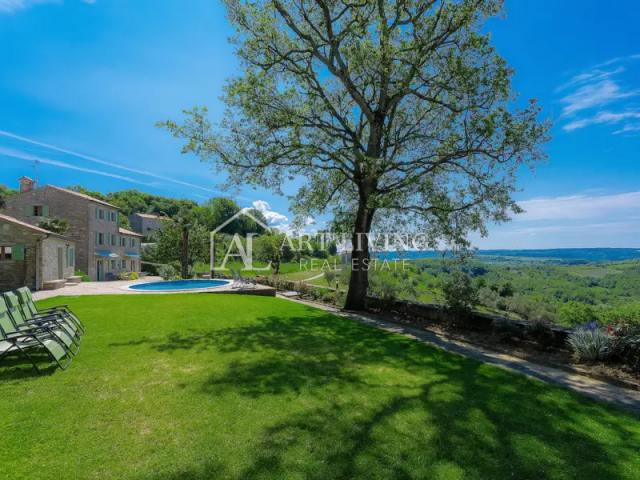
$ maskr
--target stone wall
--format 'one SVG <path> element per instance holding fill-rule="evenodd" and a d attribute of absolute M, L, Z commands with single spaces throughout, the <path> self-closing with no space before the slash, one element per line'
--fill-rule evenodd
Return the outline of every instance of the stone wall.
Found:
<path fill-rule="evenodd" d="M 109 221 L 106 212 L 104 221 L 96 218 L 96 206 L 107 211 L 118 211 L 65 191 L 48 186 L 44 186 L 6 199 L 4 213 L 27 223 L 37 225 L 41 217 L 27 216 L 27 205 L 48 205 L 48 216 L 68 219 L 72 229 L 65 235 L 74 239 L 76 243 L 76 268 L 85 272 L 93 281 L 97 280 L 96 258 L 94 254 L 95 250 L 112 251 L 114 247 L 107 245 L 96 245 L 95 238 L 96 231 L 108 234 L 118 234 L 119 224 L 115 221 Z"/>
<path fill-rule="evenodd" d="M 5 209 L 4 213 L 27 223 L 37 225 L 42 217 L 27 216 L 27 205 L 48 205 L 48 216 L 63 218 L 69 221 L 71 228 L 65 235 L 74 239 L 76 243 L 76 268 L 86 272 L 88 267 L 89 244 L 87 240 L 90 236 L 88 214 L 90 201 L 50 187 L 46 186 L 11 197 L 5 200 Z"/>
<path fill-rule="evenodd" d="M 69 254 L 69 248 L 75 248 L 75 242 L 69 241 L 60 238 L 50 237 L 41 241 L 42 244 L 40 260 L 41 283 L 38 288 L 42 288 L 43 282 L 58 279 L 64 279 L 68 277 L 73 276 L 75 271 L 74 266 L 67 266 L 67 257 Z M 62 249 L 62 271 L 58 272 L 58 248 Z"/>
<path fill-rule="evenodd" d="M 100 258 L 93 254 L 97 251 L 106 251 L 120 254 L 120 248 L 117 244 L 112 246 L 110 243 L 111 235 L 119 236 L 119 226 L 118 222 L 108 220 L 108 211 L 118 211 L 107 207 L 88 202 L 87 207 L 87 212 L 89 236 L 88 240 L 88 267 L 86 272 L 92 281 L 97 281 L 97 262 Z M 96 244 L 96 232 L 105 233 L 105 244 L 101 245 Z M 96 218 L 96 207 L 105 210 L 105 219 Z M 105 276 L 110 270 L 107 264 L 107 259 L 104 259 L 105 270 L 104 268 Z"/>
<path fill-rule="evenodd" d="M 38 247 L 38 242 L 45 236 L 29 229 L 8 223 L 0 222 L 0 245 L 6 245 L 23 244 L 25 248 L 24 255 L 24 260 L 0 260 L 0 292 L 9 291 L 25 286 L 35 290 L 36 286 L 36 251 Z"/>
<path fill-rule="evenodd" d="M 475 312 L 468 318 L 452 318 L 444 312 L 440 306 L 432 304 L 426 304 L 402 300 L 388 300 L 377 297 L 367 296 L 365 301 L 367 309 L 372 311 L 396 314 L 412 321 L 416 326 L 420 327 L 420 323 L 454 323 L 472 329 L 484 331 L 491 331 L 495 321 L 504 321 L 511 322 L 516 327 L 523 329 L 527 327 L 529 322 Z M 553 328 L 554 334 L 553 344 L 558 347 L 566 348 L 566 341 L 572 329 L 557 326 Z"/>

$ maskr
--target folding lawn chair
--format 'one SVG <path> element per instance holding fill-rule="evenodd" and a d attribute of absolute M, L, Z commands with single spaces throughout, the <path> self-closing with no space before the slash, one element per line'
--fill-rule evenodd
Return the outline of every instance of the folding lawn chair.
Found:
<path fill-rule="evenodd" d="M 17 331 L 19 332 L 35 328 L 40 328 L 44 327 L 55 333 L 64 343 L 70 352 L 75 356 L 82 341 L 79 335 L 76 325 L 71 321 L 60 315 L 50 315 L 28 320 L 24 317 L 19 304 L 18 299 L 14 293 L 6 292 L 4 296 L 9 317 Z"/>
<path fill-rule="evenodd" d="M 4 299 L 0 298 L 0 362 L 10 353 L 17 351 L 26 357 L 31 363 L 33 367 L 38 373 L 42 373 L 28 351 L 35 348 L 44 349 L 52 363 L 54 362 L 64 371 L 71 362 L 73 358 L 69 351 L 59 337 L 46 327 L 39 327 L 17 331 L 13 323 L 9 317 L 8 310 Z M 64 363 L 60 361 L 67 355 L 68 361 Z"/>
<path fill-rule="evenodd" d="M 34 319 L 40 316 L 43 316 L 59 314 L 71 320 L 77 327 L 80 335 L 86 331 L 85 327 L 78 317 L 71 311 L 67 305 L 61 305 L 38 310 L 34 304 L 31 291 L 26 287 L 21 287 L 16 292 L 24 315 L 27 320 Z"/>

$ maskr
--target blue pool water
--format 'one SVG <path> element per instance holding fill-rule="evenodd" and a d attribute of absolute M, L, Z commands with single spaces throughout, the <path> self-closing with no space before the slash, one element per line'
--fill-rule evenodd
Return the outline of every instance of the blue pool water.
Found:
<path fill-rule="evenodd" d="M 230 284 L 230 282 L 225 280 L 177 280 L 173 281 L 169 281 L 145 283 L 132 285 L 128 288 L 135 290 L 148 291 L 160 291 L 183 290 L 193 290 L 226 286 Z"/>

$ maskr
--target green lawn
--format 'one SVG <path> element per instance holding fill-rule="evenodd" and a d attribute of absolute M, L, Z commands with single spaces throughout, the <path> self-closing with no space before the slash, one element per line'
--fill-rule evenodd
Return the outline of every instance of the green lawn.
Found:
<path fill-rule="evenodd" d="M 15 479 L 105 478 L 165 479 L 288 478 L 332 479 L 336 478 L 525 479 L 573 478 L 582 480 L 640 478 L 640 418 L 579 395 L 444 352 L 412 340 L 284 300 L 262 297 L 191 294 L 181 295 L 91 296 L 48 300 L 40 304 L 69 303 L 88 326 L 80 352 L 67 371 L 38 377 L 25 368 L 0 367 L 0 477 Z"/>

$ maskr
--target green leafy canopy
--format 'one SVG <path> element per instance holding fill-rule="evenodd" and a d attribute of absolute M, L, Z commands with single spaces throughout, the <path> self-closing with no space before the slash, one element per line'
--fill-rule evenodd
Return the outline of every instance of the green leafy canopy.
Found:
<path fill-rule="evenodd" d="M 189 109 L 185 122 L 166 121 L 158 123 L 186 141 L 182 152 L 191 152 L 228 174 L 227 186 L 254 184 L 282 193 L 282 184 L 302 176 L 305 181 L 290 201 L 297 219 L 324 213 L 334 214 L 334 229 L 366 233 L 384 224 L 385 231 L 411 228 L 428 234 L 427 246 L 436 247 L 442 243 L 465 244 L 468 231 L 486 232 L 486 223 L 508 221 L 510 211 L 520 212 L 513 199 L 518 169 L 523 166 L 533 168 L 547 159 L 542 147 L 549 138 L 550 121 L 537 121 L 541 109 L 533 99 L 516 108 L 517 96 L 510 85 L 514 70 L 497 54 L 483 28 L 487 19 L 503 14 L 502 0 L 399 0 L 393 1 L 295 0 L 225 0 L 229 19 L 238 33 L 232 40 L 241 65 L 239 73 L 228 81 L 222 98 L 229 108 L 219 122 L 211 124 L 206 107 Z M 361 258 L 368 256 L 368 246 L 365 241 Z"/>

